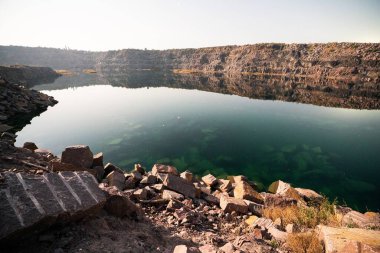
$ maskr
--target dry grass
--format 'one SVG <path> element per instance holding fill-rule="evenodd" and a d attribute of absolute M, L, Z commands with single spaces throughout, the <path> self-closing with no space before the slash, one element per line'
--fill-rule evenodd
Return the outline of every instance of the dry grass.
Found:
<path fill-rule="evenodd" d="M 273 220 L 280 218 L 282 222 L 282 227 L 284 227 L 288 224 L 294 224 L 296 228 L 302 229 L 303 228 L 315 228 L 319 224 L 334 226 L 338 226 L 340 224 L 338 219 L 335 213 L 335 207 L 334 209 L 335 202 L 331 203 L 326 199 L 317 206 L 304 206 L 298 207 L 299 206 L 280 207 L 269 207 L 264 209 L 264 216 Z"/>
<path fill-rule="evenodd" d="M 88 74 L 95 74 L 98 72 L 96 70 L 92 69 L 85 69 L 81 72 Z"/>
<path fill-rule="evenodd" d="M 71 71 L 69 70 L 65 70 L 63 69 L 61 70 L 55 70 L 56 73 L 67 76 L 71 76 L 75 74 Z"/>
<path fill-rule="evenodd" d="M 302 233 L 290 234 L 287 239 L 286 245 L 290 252 L 297 253 L 323 253 L 324 251 L 323 247 L 321 243 L 318 238 L 318 234 L 314 232 L 311 232 L 307 233 Z"/>

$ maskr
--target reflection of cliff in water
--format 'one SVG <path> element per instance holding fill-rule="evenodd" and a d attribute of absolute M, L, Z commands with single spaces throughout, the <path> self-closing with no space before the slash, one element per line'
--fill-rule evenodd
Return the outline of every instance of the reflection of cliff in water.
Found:
<path fill-rule="evenodd" d="M 279 100 L 319 105 L 323 106 L 362 109 L 380 109 L 380 84 L 374 83 L 357 83 L 329 80 L 321 80 L 317 81 L 299 78 L 276 77 L 245 75 L 203 74 L 174 74 L 170 72 L 151 71 L 143 70 L 126 72 L 103 70 L 101 73 L 101 77 L 108 81 L 111 85 L 131 88 L 148 87 L 165 87 L 187 89 L 194 89 L 225 94 L 232 94 L 250 98 L 272 100 Z"/>

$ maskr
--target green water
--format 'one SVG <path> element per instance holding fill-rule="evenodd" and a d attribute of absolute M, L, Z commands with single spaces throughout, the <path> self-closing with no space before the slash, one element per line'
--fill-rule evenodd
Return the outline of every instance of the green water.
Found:
<path fill-rule="evenodd" d="M 155 163 L 172 164 L 180 170 L 189 169 L 199 175 L 211 173 L 223 178 L 228 175 L 244 174 L 263 187 L 267 187 L 272 181 L 280 179 L 289 182 L 298 187 L 312 188 L 323 193 L 331 198 L 338 197 L 340 202 L 360 210 L 379 210 L 380 204 L 379 192 L 380 166 L 380 111 L 372 111 L 330 108 L 286 102 L 257 100 L 236 96 L 193 90 L 174 89 L 165 87 L 128 89 L 106 85 L 96 85 L 85 87 L 43 90 L 60 102 L 38 117 L 18 133 L 17 144 L 21 145 L 26 141 L 33 141 L 40 147 L 49 149 L 59 155 L 64 147 L 73 144 L 89 144 L 93 152 L 104 152 L 106 161 L 110 161 L 125 169 L 132 169 L 134 163 L 141 163 L 149 169 Z"/>

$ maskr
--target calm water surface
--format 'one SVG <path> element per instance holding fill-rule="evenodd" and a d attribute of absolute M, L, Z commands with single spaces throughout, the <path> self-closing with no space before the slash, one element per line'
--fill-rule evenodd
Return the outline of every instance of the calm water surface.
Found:
<path fill-rule="evenodd" d="M 26 141 L 33 141 L 40 147 L 47 148 L 59 155 L 66 146 L 76 144 L 89 144 L 93 152 L 104 152 L 106 161 L 110 161 L 125 169 L 132 169 L 134 163 L 140 163 L 149 168 L 155 163 L 171 164 L 182 170 L 188 169 L 200 175 L 211 173 L 221 177 L 233 174 L 244 174 L 264 187 L 273 181 L 279 179 L 289 182 L 298 187 L 308 187 L 321 192 L 332 198 L 338 196 L 340 202 L 361 210 L 378 210 L 380 206 L 379 190 L 380 170 L 380 111 L 373 111 L 331 108 L 276 101 L 266 101 L 202 91 L 167 88 L 141 88 L 133 89 L 103 85 L 91 85 L 83 87 L 57 89 L 54 85 L 40 86 L 44 93 L 54 96 L 59 102 L 56 106 L 50 108 L 40 116 L 33 119 L 31 123 L 18 133 L 17 144 L 21 145 Z"/>

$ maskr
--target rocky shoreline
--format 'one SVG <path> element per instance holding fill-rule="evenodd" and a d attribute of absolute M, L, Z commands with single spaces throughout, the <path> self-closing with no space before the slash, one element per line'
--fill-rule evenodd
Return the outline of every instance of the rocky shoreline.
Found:
<path fill-rule="evenodd" d="M 3 133 L 1 138 L 0 199 L 0 242 L 4 251 L 23 252 L 72 252 L 80 250 L 94 252 L 307 252 L 344 252 L 349 249 L 353 252 L 378 252 L 380 248 L 380 214 L 371 212 L 363 214 L 327 201 L 324 197 L 309 189 L 293 188 L 290 184 L 280 181 L 273 182 L 266 192 L 258 192 L 255 184 L 242 175 L 219 179 L 210 174 L 202 177 L 195 176 L 189 171 L 179 172 L 174 166 L 157 164 L 149 171 L 139 164 L 128 172 L 110 163 L 104 164 L 103 153 L 93 155 L 89 147 L 82 145 L 67 147 L 59 158 L 46 150 L 40 149 L 33 143 L 25 143 L 24 148 L 14 147 L 14 136 Z M 28 247 L 19 241 L 28 242 Z"/>

